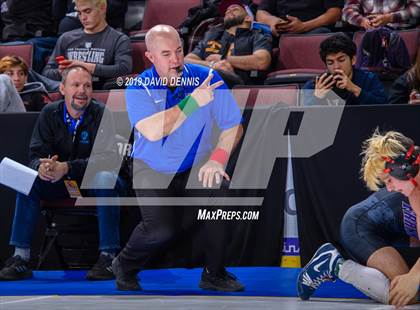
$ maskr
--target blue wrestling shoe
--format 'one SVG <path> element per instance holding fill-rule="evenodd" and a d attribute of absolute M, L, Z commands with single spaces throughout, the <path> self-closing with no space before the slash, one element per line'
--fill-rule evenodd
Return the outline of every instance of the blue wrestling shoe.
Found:
<path fill-rule="evenodd" d="M 310 261 L 305 267 L 303 267 L 297 278 L 297 286 L 298 296 L 303 300 L 308 300 L 319 286 L 324 282 L 329 281 L 336 281 L 336 275 L 334 274 L 337 264 L 342 258 L 341 254 L 337 250 L 331 243 L 326 243 L 318 249 Z"/>

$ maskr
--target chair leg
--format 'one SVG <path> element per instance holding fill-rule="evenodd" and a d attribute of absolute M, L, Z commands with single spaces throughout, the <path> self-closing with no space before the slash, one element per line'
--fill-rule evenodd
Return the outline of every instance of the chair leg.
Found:
<path fill-rule="evenodd" d="M 58 233 L 56 229 L 47 227 L 45 233 L 44 240 L 43 240 L 39 256 L 38 264 L 37 265 L 37 269 L 40 269 L 51 249 L 53 244 L 56 244 L 57 240 Z"/>

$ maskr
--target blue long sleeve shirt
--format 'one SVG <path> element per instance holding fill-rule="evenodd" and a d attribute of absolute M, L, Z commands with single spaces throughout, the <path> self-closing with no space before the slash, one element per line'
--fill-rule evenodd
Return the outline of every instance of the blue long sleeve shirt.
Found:
<path fill-rule="evenodd" d="M 342 91 L 339 95 L 346 103 L 346 105 L 360 105 L 383 104 L 387 104 L 388 102 L 384 87 L 380 80 L 374 73 L 367 71 L 353 68 L 353 73 L 352 82 L 361 88 L 361 93 L 357 98 L 353 93 L 346 91 Z M 324 99 L 319 99 L 313 95 L 313 91 L 315 88 L 315 80 L 310 80 L 303 87 L 303 106 L 321 105 L 325 105 L 326 103 Z"/>

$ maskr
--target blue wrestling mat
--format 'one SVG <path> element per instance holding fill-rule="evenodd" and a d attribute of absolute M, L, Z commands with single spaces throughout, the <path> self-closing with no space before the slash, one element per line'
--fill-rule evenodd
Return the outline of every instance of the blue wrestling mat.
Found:
<path fill-rule="evenodd" d="M 86 271 L 34 271 L 34 278 L 29 280 L 0 282 L 0 296 L 58 295 L 214 295 L 291 297 L 296 297 L 296 279 L 300 269 L 273 267 L 237 267 L 228 269 L 235 274 L 246 287 L 245 292 L 235 293 L 222 293 L 200 290 L 198 286 L 202 269 L 171 269 L 147 270 L 140 273 L 141 283 L 144 291 L 132 292 L 122 292 L 115 289 L 115 281 L 89 281 L 85 280 Z M 324 283 L 314 296 L 319 297 L 344 298 L 367 298 L 351 286 L 338 280 L 334 283 Z"/>

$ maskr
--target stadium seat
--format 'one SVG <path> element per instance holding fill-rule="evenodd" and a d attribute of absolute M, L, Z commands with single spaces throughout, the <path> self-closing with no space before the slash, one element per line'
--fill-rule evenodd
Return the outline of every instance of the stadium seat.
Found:
<path fill-rule="evenodd" d="M 297 34 L 285 34 L 280 37 L 279 44 L 279 50 L 277 60 L 273 60 L 276 64 L 275 71 L 270 73 L 266 79 L 265 84 L 298 83 L 303 83 L 326 70 L 325 65 L 320 58 L 319 53 L 319 44 L 333 33 L 329 33 L 327 34 L 311 34 L 307 35 Z"/>
<path fill-rule="evenodd" d="M 289 107 L 297 106 L 299 101 L 299 84 L 282 84 L 284 85 L 258 86 L 251 86 L 241 85 L 235 86 L 232 90 L 233 96 L 235 97 L 236 101 L 241 109 L 246 108 L 250 108 L 260 106 L 264 106 L 276 104 L 281 104 L 285 106 L 291 106 Z"/>
<path fill-rule="evenodd" d="M 199 41 L 203 39 L 205 33 L 211 28 L 220 24 L 223 20 L 221 18 L 215 17 L 217 18 L 211 18 L 204 20 L 196 27 L 194 29 L 189 38 L 188 43 L 188 49 L 187 53 L 193 52 L 192 51 L 198 43 Z"/>
<path fill-rule="evenodd" d="M 161 24 L 167 24 L 172 26 L 178 28 L 181 23 L 185 20 L 188 15 L 188 11 L 190 8 L 202 5 L 202 0 L 185 0 L 181 1 L 175 0 L 147 0 L 142 25 L 141 31 L 130 32 L 130 36 L 140 37 L 144 37 L 145 33 L 151 28 L 156 25 Z"/>
<path fill-rule="evenodd" d="M 92 95 L 93 98 L 98 101 L 102 103 L 107 104 L 108 99 L 110 91 L 108 90 L 95 90 Z"/>
<path fill-rule="evenodd" d="M 33 56 L 33 48 L 32 44 L 22 43 L 24 44 L 4 45 L 0 45 L 0 58 L 4 57 L 5 56 L 10 56 L 14 55 L 20 57 L 25 61 L 29 68 L 33 67 L 32 66 L 33 60 L 32 62 Z"/>
<path fill-rule="evenodd" d="M 51 102 L 54 102 L 59 100 L 63 98 L 63 95 L 58 91 L 54 92 L 50 92 L 48 93 L 48 97 Z"/>
<path fill-rule="evenodd" d="M 151 67 L 151 63 L 144 54 L 147 49 L 144 40 L 133 40 L 131 44 L 132 52 L 133 66 L 132 73 L 135 74 L 141 73 L 143 71 L 147 68 Z"/>

